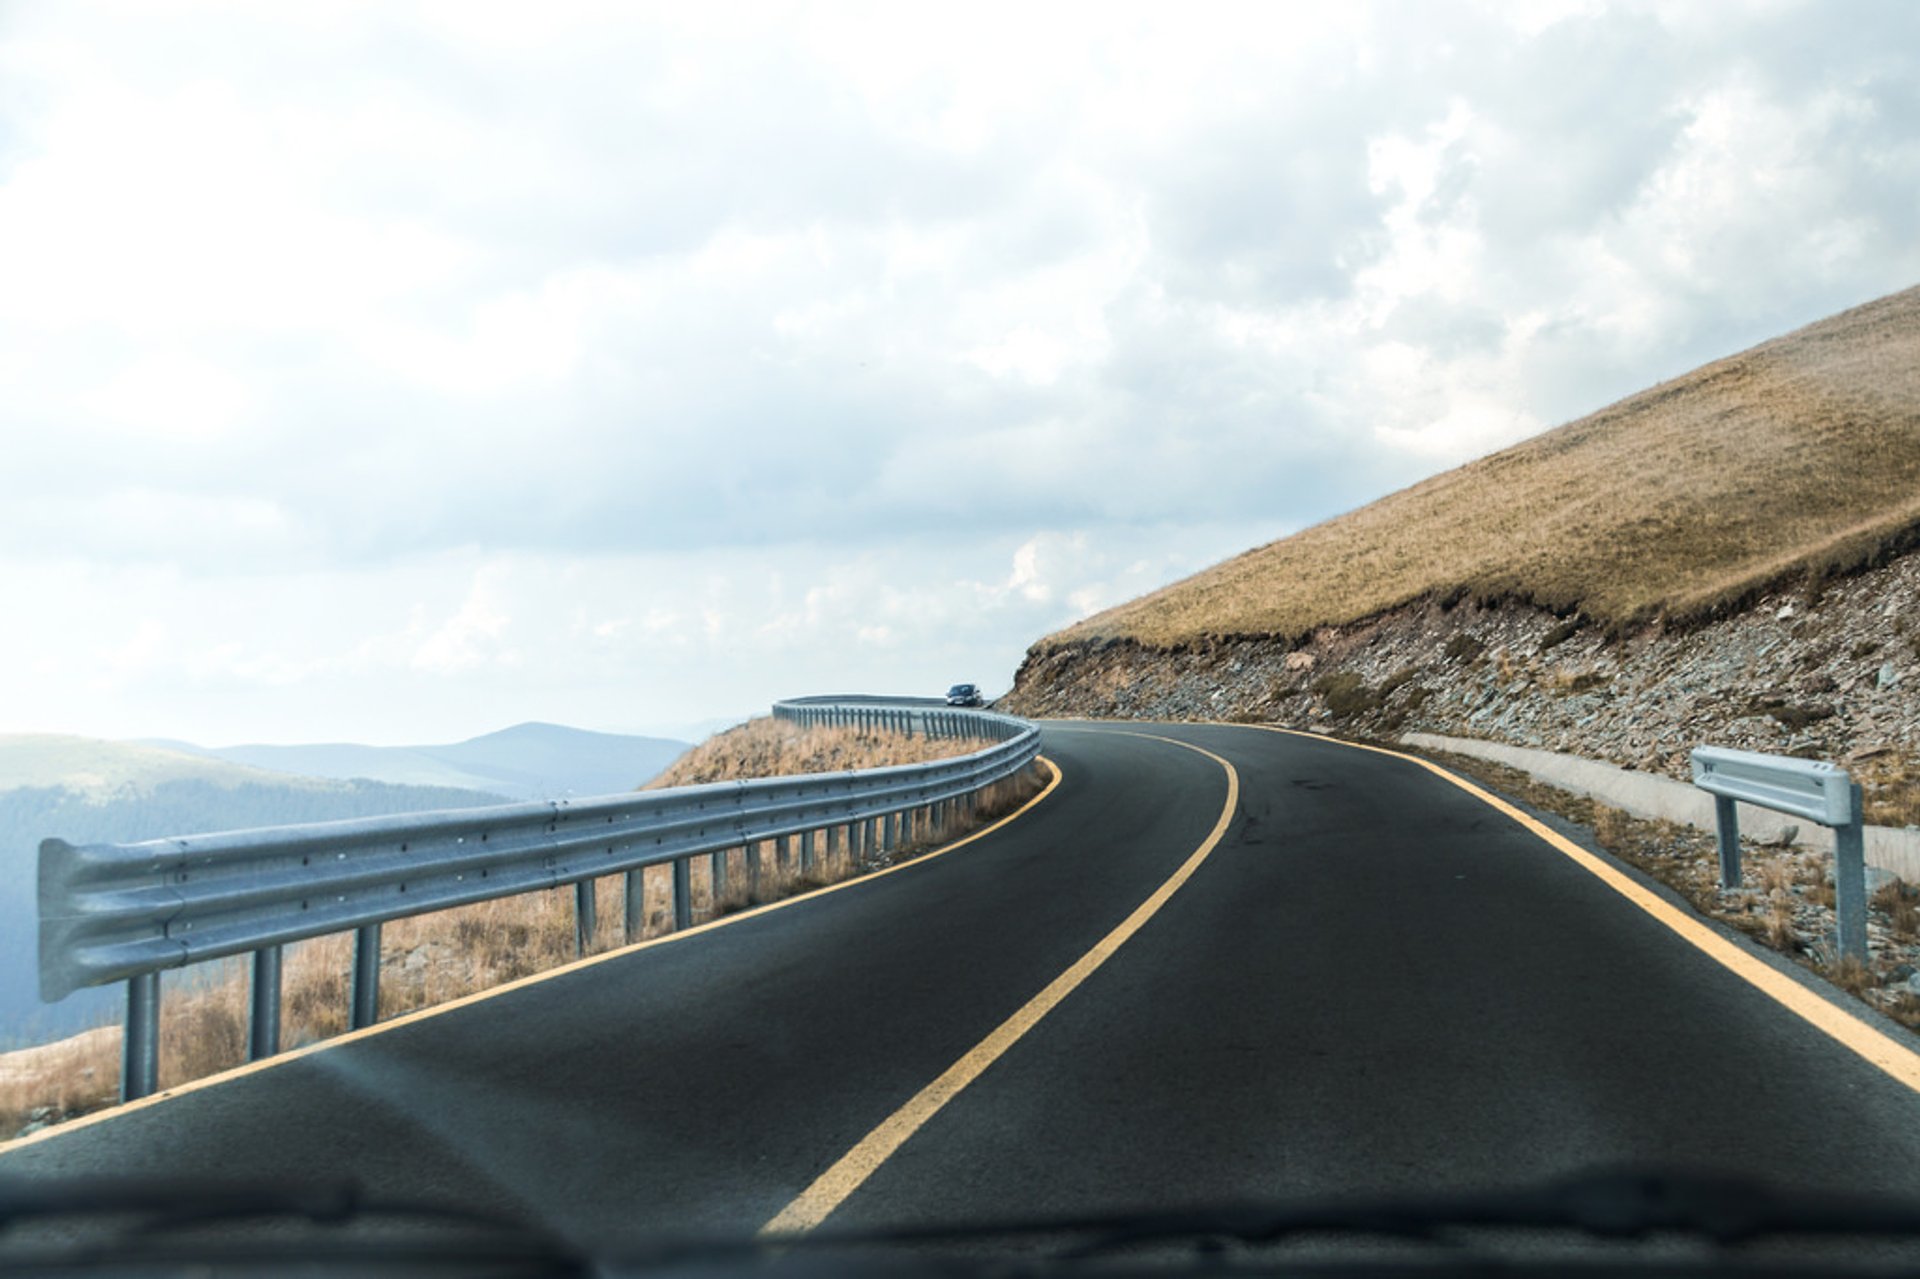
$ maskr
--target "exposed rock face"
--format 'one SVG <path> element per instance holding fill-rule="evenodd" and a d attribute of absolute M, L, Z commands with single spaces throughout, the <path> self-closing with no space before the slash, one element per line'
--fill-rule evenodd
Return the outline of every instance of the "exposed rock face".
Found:
<path fill-rule="evenodd" d="M 1740 614 L 1676 633 L 1655 627 L 1620 640 L 1532 607 L 1422 604 L 1348 627 L 1323 630 L 1298 648 L 1263 638 L 1235 639 L 1160 651 L 1120 640 L 1031 651 L 1002 706 L 1027 715 L 1186 719 L 1253 719 L 1356 735 L 1385 735 L 1414 729 L 1506 741 L 1686 777 L 1688 749 L 1703 743 L 1845 760 L 1878 796 L 1881 821 L 1920 821 L 1920 803 L 1904 798 L 1906 774 L 1920 752 L 1920 554 L 1830 585 L 1816 599 L 1803 592 L 1775 592 Z M 1889 804 L 1911 804 L 1912 813 L 1886 811 Z"/>

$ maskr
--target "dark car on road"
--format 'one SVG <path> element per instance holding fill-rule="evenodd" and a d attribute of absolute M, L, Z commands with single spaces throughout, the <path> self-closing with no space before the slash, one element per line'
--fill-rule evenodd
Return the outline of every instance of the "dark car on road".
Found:
<path fill-rule="evenodd" d="M 970 683 L 962 683 L 951 686 L 946 695 L 946 705 L 961 707 L 980 707 L 984 705 L 984 699 L 977 686 Z"/>

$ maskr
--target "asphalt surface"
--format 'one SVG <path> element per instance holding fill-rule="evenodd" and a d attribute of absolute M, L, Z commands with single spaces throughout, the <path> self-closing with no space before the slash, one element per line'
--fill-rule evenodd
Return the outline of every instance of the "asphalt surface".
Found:
<path fill-rule="evenodd" d="M 1015 822 L 947 856 L 1 1152 L 0 1174 L 136 1173 L 359 1178 L 372 1189 L 509 1209 L 596 1244 L 654 1231 L 752 1232 L 1115 928 L 1196 852 L 1221 815 L 1228 775 L 1214 760 L 1149 733 L 1202 745 L 1238 769 L 1240 802 L 1224 838 L 1184 885 L 1099 968 L 871 1173 L 829 1219 L 836 1228 L 1371 1191 L 1441 1190 L 1505 1184 L 1623 1160 L 1735 1170 L 1804 1185 L 1920 1194 L 1920 1098 L 1748 985 L 1506 817 L 1412 763 L 1312 740 L 1228 726 L 1050 725 L 1043 750 L 1064 773 L 1057 791 Z"/>

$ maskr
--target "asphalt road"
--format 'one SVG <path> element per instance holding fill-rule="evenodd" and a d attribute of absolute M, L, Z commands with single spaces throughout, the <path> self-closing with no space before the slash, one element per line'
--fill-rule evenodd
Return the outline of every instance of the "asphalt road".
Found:
<path fill-rule="evenodd" d="M 1410 762 L 1314 740 L 1230 726 L 1051 725 L 1043 748 L 1064 773 L 1057 791 L 1018 820 L 953 854 L 0 1152 L 0 1174 L 140 1173 L 296 1177 L 351 1174 L 378 1190 L 501 1206 L 597 1244 L 644 1232 L 757 1230 L 1129 918 L 1137 925 L 1101 963 L 853 1186 L 829 1219 L 836 1228 L 1377 1190 L 1435 1190 L 1510 1183 L 1623 1159 L 1722 1168 L 1804 1184 L 1920 1194 L 1920 1098 L 1719 964 L 1508 818 Z M 1206 755 L 1147 733 L 1203 746 L 1238 772 L 1237 804 L 1216 847 L 1194 865 L 1229 796 L 1228 770 Z M 1192 873 L 1144 923 L 1134 914 L 1184 866 Z"/>

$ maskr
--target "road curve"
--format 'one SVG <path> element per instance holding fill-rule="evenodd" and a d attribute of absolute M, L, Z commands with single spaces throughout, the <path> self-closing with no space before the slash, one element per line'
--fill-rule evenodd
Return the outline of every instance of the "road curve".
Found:
<path fill-rule="evenodd" d="M 1063 772 L 1058 790 L 1019 819 L 947 857 L 606 961 L 70 1130 L 0 1149 L 0 1175 L 130 1172 L 359 1177 L 374 1189 L 500 1206 L 597 1245 L 652 1231 L 749 1232 L 776 1218 L 854 1150 L 872 1149 L 830 1202 L 835 1227 L 1376 1190 L 1494 1185 L 1626 1159 L 1733 1169 L 1802 1184 L 1920 1193 L 1920 1096 L 1797 1016 L 1484 801 L 1406 760 L 1241 726 L 1048 724 L 1044 750 Z M 885 1148 L 863 1145 L 967 1060 L 977 1067 Z M 1068 972 L 1079 977 L 1035 1018 L 1019 1018 Z M 1804 986 L 1809 979 L 1735 939 Z"/>

